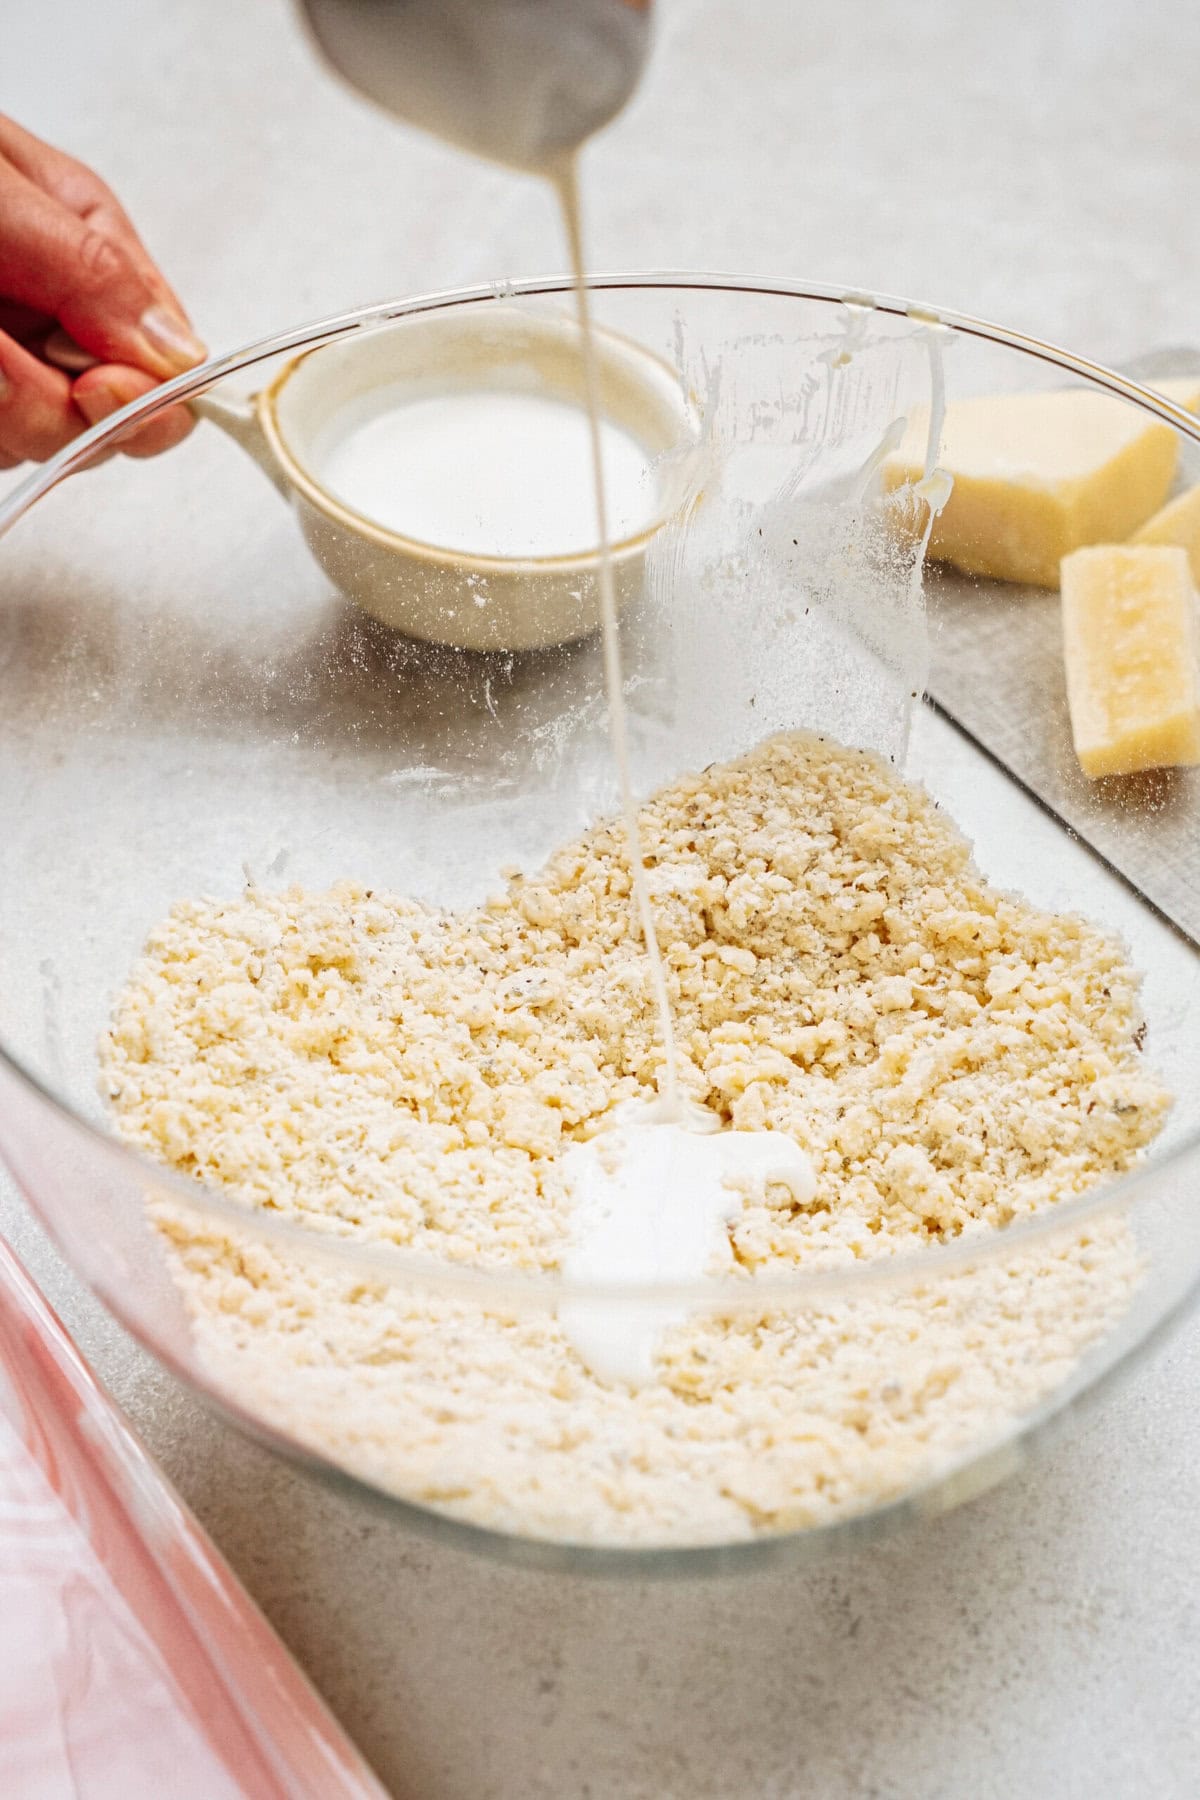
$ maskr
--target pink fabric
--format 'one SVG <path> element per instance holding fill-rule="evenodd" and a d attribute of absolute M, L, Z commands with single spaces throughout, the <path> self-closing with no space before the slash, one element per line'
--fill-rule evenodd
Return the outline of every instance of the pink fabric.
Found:
<path fill-rule="evenodd" d="M 385 1800 L 382 1789 L 83 1363 L 58 1321 L 8 1248 L 0 1240 L 0 1761 L 3 1793 L 24 1800 L 132 1800 L 132 1796 L 170 1795 L 172 1800 Z"/>

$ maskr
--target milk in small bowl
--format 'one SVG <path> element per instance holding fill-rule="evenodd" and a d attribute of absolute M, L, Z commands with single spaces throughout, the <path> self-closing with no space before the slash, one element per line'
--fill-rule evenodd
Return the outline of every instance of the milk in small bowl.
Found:
<path fill-rule="evenodd" d="M 271 455 L 296 497 L 302 530 L 319 561 L 342 592 L 386 624 L 417 638 L 477 651 L 536 649 L 584 637 L 600 626 L 599 545 L 578 327 L 568 318 L 538 317 L 498 302 L 486 319 L 453 311 L 396 320 L 293 361 L 255 403 Z M 642 589 L 645 552 L 654 535 L 687 502 L 689 454 L 699 433 L 695 414 L 670 365 L 631 340 L 603 330 L 597 334 L 602 442 L 618 603 L 624 605 Z"/>

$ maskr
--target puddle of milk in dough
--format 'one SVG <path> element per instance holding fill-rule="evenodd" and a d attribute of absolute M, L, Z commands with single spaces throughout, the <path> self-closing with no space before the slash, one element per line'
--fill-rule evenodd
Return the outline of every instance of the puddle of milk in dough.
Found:
<path fill-rule="evenodd" d="M 713 1112 L 685 1101 L 675 1115 L 660 1103 L 631 1102 L 618 1109 L 610 1127 L 588 1143 L 573 1143 L 564 1154 L 563 1166 L 573 1199 L 574 1242 L 562 1260 L 562 1274 L 575 1283 L 690 1283 L 729 1271 L 734 1261 L 728 1233 L 747 1200 L 763 1201 L 768 1182 L 785 1185 L 798 1205 L 806 1205 L 816 1192 L 812 1162 L 793 1140 L 781 1132 L 722 1130 Z M 580 1296 L 559 1306 L 559 1324 L 593 1373 L 608 1381 L 640 1385 L 652 1377 L 661 1332 L 686 1318 L 687 1308 L 671 1302 L 591 1300 Z"/>

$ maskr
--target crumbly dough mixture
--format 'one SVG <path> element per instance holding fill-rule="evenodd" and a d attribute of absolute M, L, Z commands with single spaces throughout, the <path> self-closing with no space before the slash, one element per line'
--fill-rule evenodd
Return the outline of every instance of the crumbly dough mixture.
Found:
<path fill-rule="evenodd" d="M 643 809 L 642 827 L 687 1093 L 737 1128 L 787 1131 L 814 1159 L 817 1198 L 800 1209 L 782 1187 L 744 1208 L 730 1235 L 741 1277 L 846 1266 L 993 1229 L 1042 1210 L 1126 1168 L 1162 1125 L 1170 1099 L 1141 1063 L 1138 983 L 1117 942 L 1076 917 L 1049 915 L 987 885 L 945 814 L 873 756 L 794 734 L 666 788 Z M 664 1334 L 655 1381 L 637 1391 L 605 1385 L 586 1370 L 546 1309 L 501 1314 L 297 1260 L 157 1204 L 208 1365 L 230 1388 L 304 1440 L 394 1491 L 499 1528 L 596 1541 L 708 1541 L 816 1524 L 904 1492 L 1052 1391 L 1122 1312 L 1139 1274 L 1133 1240 L 1118 1222 L 1071 1229 L 1005 1260 L 800 1311 L 693 1318 Z M 355 886 L 182 903 L 151 936 L 102 1045 L 103 1082 L 124 1139 L 179 1170 L 320 1231 L 495 1267 L 554 1270 L 571 1229 L 559 1154 L 625 1100 L 654 1093 L 663 1065 L 619 823 L 604 823 L 474 911 L 455 916 Z"/>

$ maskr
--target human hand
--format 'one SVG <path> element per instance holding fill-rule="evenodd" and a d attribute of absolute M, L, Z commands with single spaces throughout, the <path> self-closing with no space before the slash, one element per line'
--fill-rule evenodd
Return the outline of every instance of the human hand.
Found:
<path fill-rule="evenodd" d="M 147 253 L 114 195 L 89 168 L 42 142 L 0 114 L 0 469 L 46 459 L 91 425 L 204 358 L 204 348 L 191 331 L 182 307 Z M 175 407 L 129 435 L 120 447 L 126 454 L 149 457 L 174 445 L 186 435 L 193 421 L 185 408 Z M 45 361 L 42 347 L 59 326 L 98 362 L 75 379 Z"/>

